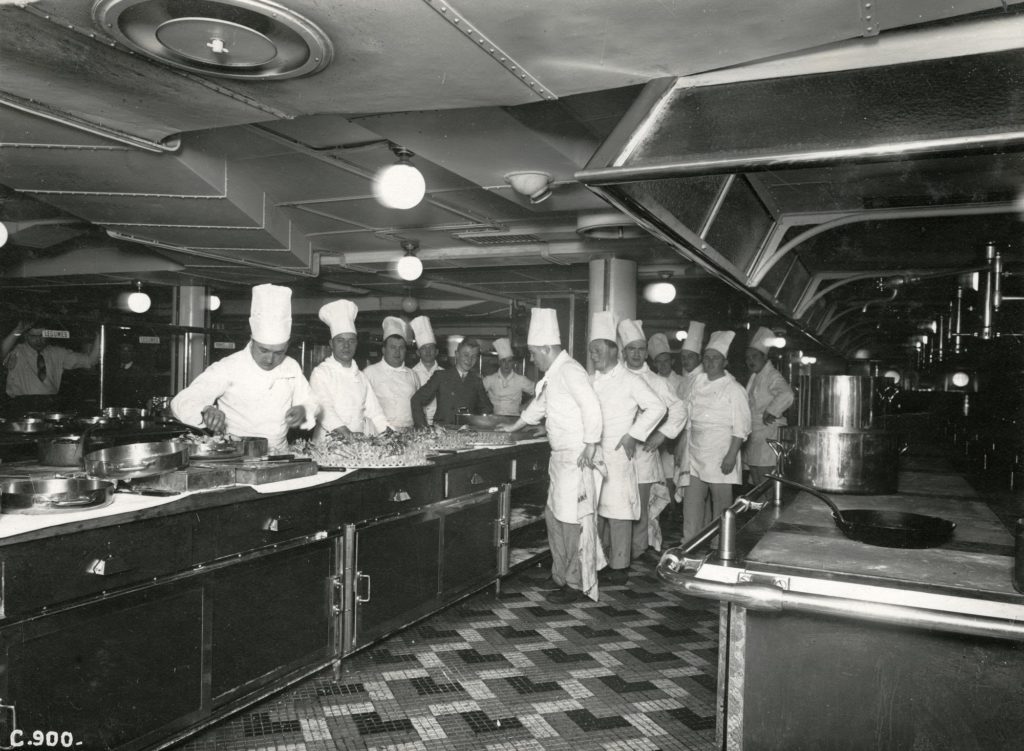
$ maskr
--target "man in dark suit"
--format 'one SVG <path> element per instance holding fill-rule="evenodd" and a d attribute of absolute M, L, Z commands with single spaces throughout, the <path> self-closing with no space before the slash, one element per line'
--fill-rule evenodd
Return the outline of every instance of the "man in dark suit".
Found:
<path fill-rule="evenodd" d="M 472 414 L 490 414 L 494 409 L 484 387 L 482 380 L 475 370 L 479 357 L 480 345 L 475 339 L 466 338 L 459 343 L 455 357 L 455 367 L 434 372 L 426 383 L 414 393 L 410 401 L 415 427 L 424 427 L 428 424 L 423 410 L 432 400 L 437 399 L 437 408 L 434 417 L 434 423 L 456 424 L 456 415 L 463 409 Z"/>

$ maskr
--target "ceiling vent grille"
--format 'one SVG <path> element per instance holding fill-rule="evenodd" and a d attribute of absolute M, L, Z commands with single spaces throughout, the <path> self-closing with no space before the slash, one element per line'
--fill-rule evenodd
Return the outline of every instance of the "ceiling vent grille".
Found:
<path fill-rule="evenodd" d="M 319 27 L 296 12 L 269 0 L 97 0 L 93 7 L 93 20 L 97 27 L 134 51 L 172 66 L 195 73 L 239 79 L 264 80 L 296 77 L 318 72 L 330 63 L 334 52 L 329 38 Z"/>
<path fill-rule="evenodd" d="M 472 233 L 453 233 L 452 237 L 463 242 L 483 247 L 510 245 L 539 244 L 546 243 L 541 237 L 533 234 L 516 234 L 504 232 L 474 232 Z"/>

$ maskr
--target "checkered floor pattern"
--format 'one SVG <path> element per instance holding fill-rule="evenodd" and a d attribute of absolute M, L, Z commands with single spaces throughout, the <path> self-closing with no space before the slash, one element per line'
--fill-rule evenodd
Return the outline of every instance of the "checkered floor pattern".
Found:
<path fill-rule="evenodd" d="M 600 601 L 552 606 L 534 584 L 547 573 L 538 567 L 504 580 L 500 595 L 488 589 L 344 661 L 342 678 L 336 682 L 328 670 L 186 741 L 180 751 L 387 749 L 395 751 L 523 751 L 560 750 L 647 751 L 677 749 L 708 751 L 714 747 L 714 707 L 717 658 L 717 603 L 683 597 L 661 586 L 650 563 L 637 562 L 627 585 L 602 588 Z"/>

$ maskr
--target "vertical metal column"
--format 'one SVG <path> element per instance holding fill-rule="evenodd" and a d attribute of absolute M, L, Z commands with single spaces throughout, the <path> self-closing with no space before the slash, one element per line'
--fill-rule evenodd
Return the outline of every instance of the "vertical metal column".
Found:
<path fill-rule="evenodd" d="M 176 342 L 174 354 L 174 392 L 179 391 L 190 383 L 206 366 L 205 358 L 206 348 L 205 334 L 196 332 L 187 332 Z M 175 289 L 174 300 L 174 324 L 191 328 L 208 328 L 208 298 L 206 288 L 197 286 L 182 286 Z"/>
<path fill-rule="evenodd" d="M 982 325 L 980 336 L 982 340 L 989 340 L 993 337 L 994 302 L 996 291 L 996 286 L 994 269 L 998 258 L 996 251 L 995 244 L 990 242 L 985 246 L 986 260 L 990 266 L 989 270 L 984 272 L 982 295 Z"/>
<path fill-rule="evenodd" d="M 589 294 L 587 326 L 594 312 L 612 311 L 617 319 L 634 318 L 636 313 L 637 264 L 633 261 L 612 258 L 592 260 L 589 264 Z"/>

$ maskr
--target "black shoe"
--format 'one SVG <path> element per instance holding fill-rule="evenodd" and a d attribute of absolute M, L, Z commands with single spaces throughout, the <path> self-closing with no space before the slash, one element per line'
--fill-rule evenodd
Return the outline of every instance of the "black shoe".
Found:
<path fill-rule="evenodd" d="M 549 576 L 542 580 L 537 580 L 535 585 L 538 590 L 547 592 L 560 590 L 565 585 L 561 585 L 556 582 L 553 577 Z"/>
<path fill-rule="evenodd" d="M 600 584 L 604 584 L 610 586 L 619 586 L 627 583 L 629 576 L 629 569 L 615 569 L 607 568 L 601 570 L 598 574 L 598 580 Z"/>
<path fill-rule="evenodd" d="M 662 554 L 661 552 L 650 547 L 640 556 L 641 560 L 652 565 L 657 566 L 660 562 Z"/>
<path fill-rule="evenodd" d="M 585 599 L 584 592 L 566 585 L 559 589 L 548 593 L 544 598 L 549 602 L 560 604 L 570 604 Z"/>

